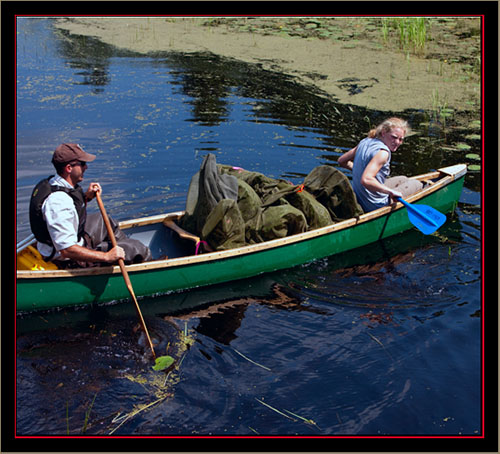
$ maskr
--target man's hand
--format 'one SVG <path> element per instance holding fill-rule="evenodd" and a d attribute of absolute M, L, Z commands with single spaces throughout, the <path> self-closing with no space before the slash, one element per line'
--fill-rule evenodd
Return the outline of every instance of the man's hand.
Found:
<path fill-rule="evenodd" d="M 97 192 L 98 192 L 102 193 L 102 189 L 99 183 L 93 182 L 91 183 L 90 183 L 89 187 L 85 195 L 87 201 L 91 201 L 95 197 Z"/>
<path fill-rule="evenodd" d="M 115 246 L 105 254 L 108 256 L 106 261 L 109 263 L 113 263 L 116 262 L 120 259 L 124 259 L 125 257 L 125 252 L 123 248 L 119 246 Z"/>

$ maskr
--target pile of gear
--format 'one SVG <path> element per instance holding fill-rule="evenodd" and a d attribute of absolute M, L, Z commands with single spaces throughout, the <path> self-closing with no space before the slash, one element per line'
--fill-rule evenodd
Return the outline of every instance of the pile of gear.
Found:
<path fill-rule="evenodd" d="M 281 179 L 272 179 L 260 173 L 226 165 L 217 165 L 214 154 L 208 154 L 204 159 L 199 171 L 193 176 L 189 187 L 185 213 L 180 222 L 180 227 L 199 236 L 202 240 L 206 241 L 212 250 L 225 250 L 280 238 L 318 228 L 363 214 L 347 177 L 340 171 L 333 167 L 325 165 L 316 167 L 307 175 L 302 184 L 296 185 Z"/>

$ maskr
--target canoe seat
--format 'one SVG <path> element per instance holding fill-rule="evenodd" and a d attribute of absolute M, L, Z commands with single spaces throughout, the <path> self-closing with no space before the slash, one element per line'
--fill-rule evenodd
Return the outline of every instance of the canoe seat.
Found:
<path fill-rule="evenodd" d="M 50 262 L 46 262 L 38 251 L 34 246 L 30 245 L 24 249 L 17 254 L 16 262 L 17 270 L 29 270 L 33 271 L 40 270 L 57 270 L 58 268 L 54 263 Z"/>

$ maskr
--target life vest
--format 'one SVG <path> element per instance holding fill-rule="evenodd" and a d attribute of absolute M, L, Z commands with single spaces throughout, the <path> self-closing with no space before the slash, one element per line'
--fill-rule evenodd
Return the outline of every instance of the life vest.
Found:
<path fill-rule="evenodd" d="M 78 215 L 79 223 L 77 235 L 79 241 L 83 236 L 86 218 L 86 211 L 85 196 L 81 187 L 77 185 L 72 189 L 54 185 L 50 185 L 49 180 L 54 176 L 51 176 L 40 181 L 35 187 L 31 195 L 29 213 L 30 223 L 32 232 L 38 241 L 54 247 L 45 221 L 43 217 L 42 206 L 46 198 L 54 192 L 61 191 L 65 192 L 73 199 L 74 205 Z"/>

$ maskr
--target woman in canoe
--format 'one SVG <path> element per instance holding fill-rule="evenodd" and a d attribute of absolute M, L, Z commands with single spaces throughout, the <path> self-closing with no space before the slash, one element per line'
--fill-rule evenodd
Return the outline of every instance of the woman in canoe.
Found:
<path fill-rule="evenodd" d="M 386 120 L 369 132 L 368 137 L 360 141 L 358 145 L 341 156 L 338 160 L 339 165 L 353 171 L 352 185 L 358 201 L 365 212 L 369 212 L 389 204 L 399 197 L 403 198 L 416 192 L 422 188 L 422 183 L 416 180 L 409 179 L 404 176 L 397 176 L 389 179 L 391 155 L 399 148 L 410 129 L 408 124 L 405 120 L 393 117 Z"/>

